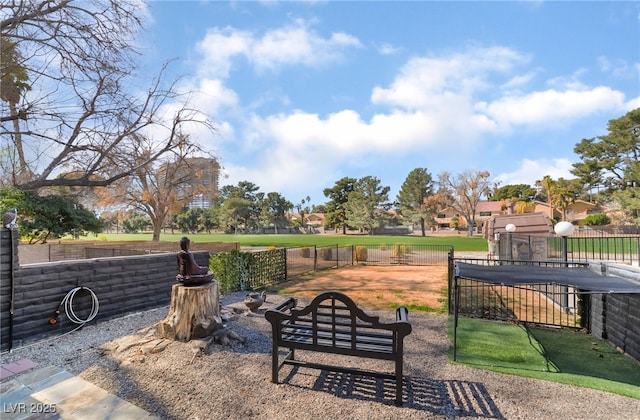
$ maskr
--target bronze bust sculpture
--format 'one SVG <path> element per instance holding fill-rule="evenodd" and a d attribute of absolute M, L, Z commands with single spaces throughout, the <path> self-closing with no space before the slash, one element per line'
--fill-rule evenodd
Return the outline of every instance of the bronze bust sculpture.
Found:
<path fill-rule="evenodd" d="M 178 270 L 179 272 L 176 278 L 176 280 L 186 286 L 201 285 L 210 282 L 213 278 L 213 273 L 206 267 L 198 265 L 193 255 L 190 251 L 190 239 L 184 236 L 180 241 L 180 250 L 177 255 Z"/>

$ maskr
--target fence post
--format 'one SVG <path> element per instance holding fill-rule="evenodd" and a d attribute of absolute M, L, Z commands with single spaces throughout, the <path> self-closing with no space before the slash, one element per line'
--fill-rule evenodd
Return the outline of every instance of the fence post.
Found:
<path fill-rule="evenodd" d="M 339 265 L 339 246 L 340 245 L 336 244 L 336 268 L 337 268 L 341 267 Z"/>
<path fill-rule="evenodd" d="M 313 271 L 317 271 L 317 257 L 318 259 L 317 250 L 317 245 L 314 245 L 314 258 Z"/>

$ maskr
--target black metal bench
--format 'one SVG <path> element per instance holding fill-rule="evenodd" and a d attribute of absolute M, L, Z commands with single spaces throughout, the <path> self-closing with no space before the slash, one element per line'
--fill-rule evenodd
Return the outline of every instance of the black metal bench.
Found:
<path fill-rule="evenodd" d="M 272 382 L 277 384 L 279 371 L 285 364 L 341 372 L 357 374 L 395 380 L 396 388 L 395 405 L 402 406 L 403 372 L 403 338 L 410 334 L 412 329 L 408 319 L 408 310 L 404 307 L 399 307 L 396 311 L 396 321 L 392 323 L 379 322 L 379 317 L 367 315 L 347 296 L 339 292 L 332 291 L 320 294 L 307 306 L 301 309 L 296 309 L 297 300 L 289 298 L 272 309 L 266 311 L 265 316 L 272 326 Z M 295 349 L 393 361 L 395 361 L 395 373 L 389 373 L 308 362 L 295 359 Z M 290 349 L 283 361 L 279 361 L 279 347 Z"/>

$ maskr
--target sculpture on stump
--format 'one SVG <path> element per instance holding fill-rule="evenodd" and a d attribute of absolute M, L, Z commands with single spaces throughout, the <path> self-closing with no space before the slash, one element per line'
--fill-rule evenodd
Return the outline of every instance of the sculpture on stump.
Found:
<path fill-rule="evenodd" d="M 184 236 L 180 242 L 181 249 L 177 256 L 179 274 L 175 277 L 179 284 L 172 285 L 171 300 L 169 313 L 166 318 L 157 324 L 157 333 L 160 337 L 180 341 L 188 341 L 195 338 L 204 338 L 222 326 L 222 320 L 220 316 L 220 309 L 218 287 L 218 282 L 213 280 L 213 273 L 206 267 L 199 266 L 189 250 L 190 240 Z"/>
<path fill-rule="evenodd" d="M 178 269 L 178 274 L 175 279 L 186 286 L 193 285 L 200 285 L 209 282 L 213 279 L 213 273 L 207 267 L 199 266 L 190 250 L 190 241 L 188 237 L 183 237 L 180 241 L 180 250 L 177 255 Z"/>

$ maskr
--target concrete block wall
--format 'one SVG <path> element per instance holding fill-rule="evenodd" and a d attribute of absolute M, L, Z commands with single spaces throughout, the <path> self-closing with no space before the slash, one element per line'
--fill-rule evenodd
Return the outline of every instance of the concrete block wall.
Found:
<path fill-rule="evenodd" d="M 70 331 L 79 325 L 69 321 L 63 306 L 56 323 L 52 325 L 49 321 L 66 295 L 76 287 L 88 288 L 96 295 L 95 300 L 86 289 L 79 289 L 70 305 L 79 319 L 87 319 L 93 305 L 96 301 L 99 306 L 97 315 L 92 322 L 101 322 L 130 313 L 168 305 L 177 270 L 176 254 L 158 254 L 112 258 L 100 258 L 28 265 L 14 268 L 13 277 L 14 312 L 12 318 L 9 312 L 11 297 L 11 269 L 8 264 L 7 249 L 11 249 L 9 236 L 4 229 L 1 238 L 2 268 L 0 282 L 1 302 L 0 349 L 4 351 L 46 338 Z M 193 252 L 199 265 L 208 265 L 209 253 L 205 251 Z M 11 320 L 13 325 L 11 337 L 10 332 Z"/>
<path fill-rule="evenodd" d="M 618 348 L 640 362 L 640 294 L 592 294 L 591 299 L 591 316 L 590 321 L 591 333 L 598 338 L 605 338 Z M 602 262 L 590 262 L 591 268 L 601 273 L 626 278 L 640 283 L 640 270 L 636 267 L 627 266 Z"/>
<path fill-rule="evenodd" d="M 179 248 L 178 243 L 170 242 L 130 241 L 81 241 L 77 242 L 66 242 L 39 244 L 18 244 L 21 265 L 57 261 L 122 256 L 151 254 L 165 252 L 176 252 Z M 228 252 L 235 249 L 241 249 L 238 242 L 192 242 L 191 251 L 207 251 L 211 254 L 222 252 Z"/>

